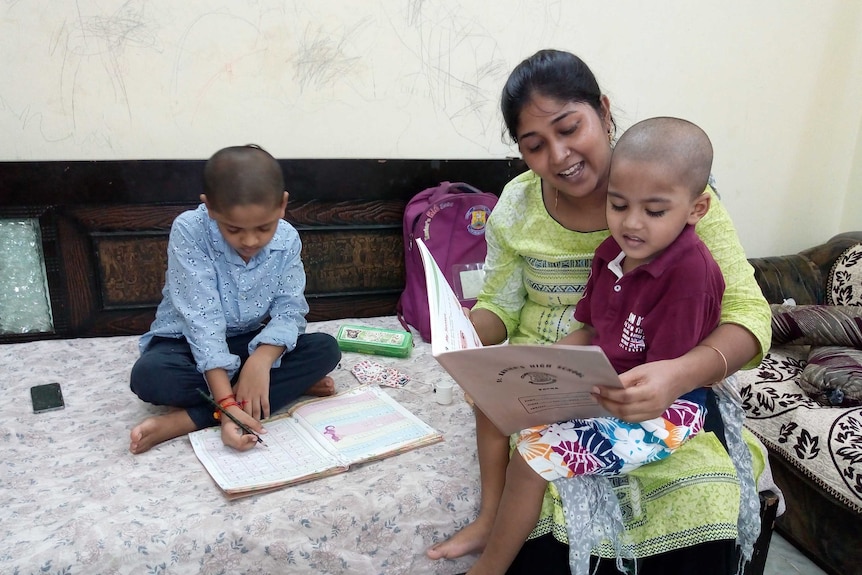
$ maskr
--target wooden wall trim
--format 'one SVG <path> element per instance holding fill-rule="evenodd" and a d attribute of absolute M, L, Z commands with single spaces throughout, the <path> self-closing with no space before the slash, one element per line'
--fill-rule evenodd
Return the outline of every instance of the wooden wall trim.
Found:
<path fill-rule="evenodd" d="M 0 209 L 28 206 L 69 205 L 97 205 L 101 206 L 139 204 L 197 203 L 201 188 L 201 175 L 205 160 L 137 160 L 0 162 Z M 307 202 L 314 200 L 329 202 L 356 200 L 404 200 L 419 191 L 443 181 L 465 181 L 485 191 L 499 193 L 506 182 L 525 169 L 523 162 L 517 159 L 473 160 L 281 159 L 280 163 L 292 201 Z"/>
<path fill-rule="evenodd" d="M 197 206 L 204 160 L 133 160 L 98 162 L 0 162 L 0 218 L 35 217 L 39 219 L 55 328 L 53 333 L 0 335 L 0 343 L 57 337 L 80 337 L 141 334 L 148 328 L 160 297 L 166 262 L 165 247 L 171 223 L 178 213 Z M 407 201 L 417 192 L 443 181 L 464 181 L 489 192 L 499 193 L 506 182 L 526 168 L 520 160 L 280 160 L 290 196 L 286 217 L 300 232 L 307 277 L 306 295 L 310 306 L 309 321 L 393 314 L 404 283 L 402 216 Z"/>

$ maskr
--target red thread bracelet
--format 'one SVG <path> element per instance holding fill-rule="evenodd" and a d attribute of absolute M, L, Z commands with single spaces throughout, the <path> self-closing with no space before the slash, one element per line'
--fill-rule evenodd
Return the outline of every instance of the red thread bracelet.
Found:
<path fill-rule="evenodd" d="M 221 402 L 218 402 L 222 409 L 226 410 L 230 407 L 235 406 L 242 408 L 240 404 L 234 400 L 234 401 L 230 402 L 225 405 L 221 405 Z M 212 414 L 215 420 L 220 420 L 221 416 L 221 411 L 217 411 Z M 226 401 L 231 398 L 226 398 L 221 401 Z"/>
<path fill-rule="evenodd" d="M 231 394 L 221 399 L 216 401 L 217 404 L 223 407 L 225 407 L 221 405 L 225 402 L 236 399 L 234 394 Z"/>

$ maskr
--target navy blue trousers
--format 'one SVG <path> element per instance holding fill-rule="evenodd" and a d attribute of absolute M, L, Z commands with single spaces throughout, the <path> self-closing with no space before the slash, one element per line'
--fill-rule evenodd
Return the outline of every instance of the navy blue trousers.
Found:
<path fill-rule="evenodd" d="M 200 395 L 197 390 L 209 393 L 203 374 L 198 371 L 188 342 L 183 338 L 178 339 L 155 337 L 133 366 L 130 378 L 130 389 L 142 400 L 151 404 L 185 408 L 198 429 L 217 425 L 217 420 L 213 416 L 213 409 Z M 307 333 L 299 336 L 295 349 L 283 356 L 280 367 L 270 370 L 270 410 L 274 413 L 302 395 L 313 385 L 332 371 L 338 365 L 342 354 L 333 336 L 323 333 Z M 248 358 L 248 345 L 258 332 L 253 332 L 226 339 L 231 353 L 239 356 L 243 366 Z M 232 382 L 236 382 L 239 371 Z"/>

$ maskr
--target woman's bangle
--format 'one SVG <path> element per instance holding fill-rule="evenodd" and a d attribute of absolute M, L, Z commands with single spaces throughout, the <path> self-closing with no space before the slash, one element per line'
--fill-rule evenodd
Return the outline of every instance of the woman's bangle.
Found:
<path fill-rule="evenodd" d="M 710 348 L 716 352 L 720 357 L 723 363 L 724 368 L 722 377 L 719 380 L 712 384 L 713 385 L 722 381 L 727 378 L 728 372 L 728 363 L 726 357 L 722 351 L 715 347 L 711 345 L 707 344 L 701 344 L 702 346 Z"/>

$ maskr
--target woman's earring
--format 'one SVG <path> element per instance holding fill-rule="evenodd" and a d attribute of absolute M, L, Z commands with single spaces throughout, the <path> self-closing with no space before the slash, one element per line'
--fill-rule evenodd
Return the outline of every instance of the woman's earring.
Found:
<path fill-rule="evenodd" d="M 612 144 L 613 142 L 613 137 L 611 129 L 608 129 L 607 133 L 608 137 L 609 144 Z"/>

